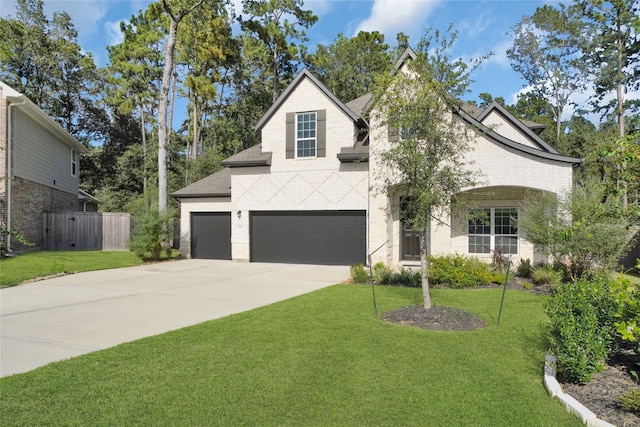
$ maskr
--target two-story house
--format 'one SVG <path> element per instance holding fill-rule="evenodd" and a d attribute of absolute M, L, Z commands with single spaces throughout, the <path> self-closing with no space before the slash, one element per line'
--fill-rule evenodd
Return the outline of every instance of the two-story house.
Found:
<path fill-rule="evenodd" d="M 24 95 L 0 81 L 0 197 L 1 203 L 0 221 L 7 230 L 21 234 L 36 248 L 41 248 L 43 244 L 43 212 L 77 211 L 82 203 L 95 202 L 92 197 L 79 191 L 79 155 L 89 151 Z M 8 250 L 20 250 L 25 248 L 19 241 L 12 238 L 8 239 L 2 234 L 0 244 L 5 244 Z"/>
<path fill-rule="evenodd" d="M 370 253 L 374 262 L 382 261 L 390 265 L 414 264 L 420 259 L 417 234 L 403 226 L 400 211 L 402 197 L 375 191 L 378 164 L 377 155 L 394 136 L 373 119 L 368 123 L 363 114 L 371 105 L 371 94 L 346 103 L 338 99 L 307 70 L 303 70 L 288 87 L 256 125 L 262 136 L 261 144 L 234 155 L 223 162 L 224 169 L 173 194 L 181 203 L 181 244 L 183 255 L 196 258 L 232 259 L 240 261 L 332 264 L 348 265 L 367 262 Z M 462 125 L 478 129 L 467 164 L 482 174 L 481 184 L 476 187 L 464 189 L 466 200 L 473 200 L 473 209 L 482 209 L 486 215 L 481 222 L 466 214 L 433 222 L 430 249 L 431 254 L 458 253 L 490 259 L 492 250 L 499 246 L 514 259 L 541 259 L 534 247 L 520 236 L 517 225 L 519 203 L 532 191 L 542 191 L 560 195 L 571 191 L 573 167 L 581 160 L 561 155 L 539 137 L 540 125 L 519 120 L 496 102 L 483 109 L 467 106 L 453 113 Z M 397 66 L 400 70 L 414 54 L 409 49 Z"/>

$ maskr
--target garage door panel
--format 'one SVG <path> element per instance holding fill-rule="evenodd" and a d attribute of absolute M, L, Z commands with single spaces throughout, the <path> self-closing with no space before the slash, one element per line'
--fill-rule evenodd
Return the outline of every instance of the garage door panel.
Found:
<path fill-rule="evenodd" d="M 191 212 L 191 257 L 203 259 L 218 259 L 231 260 L 231 214 L 228 212 Z"/>
<path fill-rule="evenodd" d="M 281 262 L 338 265 L 350 265 L 365 261 L 366 245 L 366 216 L 364 211 L 315 211 L 311 212 L 251 212 L 251 260 L 262 262 Z"/>

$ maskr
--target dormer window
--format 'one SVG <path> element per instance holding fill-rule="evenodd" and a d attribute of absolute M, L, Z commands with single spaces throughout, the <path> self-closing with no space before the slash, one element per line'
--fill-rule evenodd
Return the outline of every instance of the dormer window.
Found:
<path fill-rule="evenodd" d="M 312 158 L 316 157 L 316 145 L 317 129 L 316 112 L 306 112 L 296 114 L 296 158 Z"/>
<path fill-rule="evenodd" d="M 295 112 L 286 112 L 286 159 L 304 159 L 321 158 L 326 157 L 326 110 L 316 110 L 318 111 Z"/>

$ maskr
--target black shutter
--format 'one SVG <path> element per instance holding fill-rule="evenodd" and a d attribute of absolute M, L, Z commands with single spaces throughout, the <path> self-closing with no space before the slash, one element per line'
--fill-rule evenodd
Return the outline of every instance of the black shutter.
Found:
<path fill-rule="evenodd" d="M 295 158 L 295 113 L 286 113 L 286 158 L 291 159 Z"/>
<path fill-rule="evenodd" d="M 317 123 L 317 151 L 316 153 L 317 157 L 326 157 L 326 110 L 319 110 L 316 115 Z"/>

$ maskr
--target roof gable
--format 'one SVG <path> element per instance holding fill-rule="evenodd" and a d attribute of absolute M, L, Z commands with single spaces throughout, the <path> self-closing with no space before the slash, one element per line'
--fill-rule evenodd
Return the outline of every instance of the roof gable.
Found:
<path fill-rule="evenodd" d="M 78 152 L 85 154 L 90 151 L 78 141 L 70 134 L 57 122 L 48 115 L 25 95 L 18 92 L 10 86 L 0 80 L 0 96 L 3 97 L 16 108 L 20 109 L 32 119 L 41 125 L 58 139 Z"/>
<path fill-rule="evenodd" d="M 306 78 L 323 93 L 332 103 L 355 123 L 359 121 L 360 117 L 349 108 L 330 91 L 314 76 L 305 67 L 278 98 L 259 121 L 254 128 L 256 130 L 261 130 L 277 110 L 279 109 L 289 96 L 299 85 Z"/>
<path fill-rule="evenodd" d="M 483 123 L 485 119 L 495 112 L 505 120 L 509 124 L 526 136 L 531 142 L 541 150 L 555 154 L 559 154 L 557 150 L 556 150 L 541 138 L 528 126 L 522 121 L 513 115 L 501 105 L 494 101 L 477 116 L 476 118 L 478 122 Z"/>
<path fill-rule="evenodd" d="M 457 108 L 456 112 L 462 119 L 470 125 L 475 127 L 487 138 L 498 144 L 503 145 L 512 149 L 538 157 L 551 160 L 574 164 L 582 163 L 581 159 L 563 155 L 559 153 L 547 144 L 540 140 L 549 150 L 534 148 L 514 141 L 497 133 L 483 124 L 476 118 L 468 112 L 461 108 Z M 512 116 L 516 121 L 515 117 Z"/>

